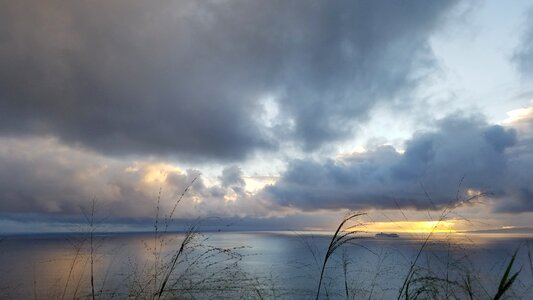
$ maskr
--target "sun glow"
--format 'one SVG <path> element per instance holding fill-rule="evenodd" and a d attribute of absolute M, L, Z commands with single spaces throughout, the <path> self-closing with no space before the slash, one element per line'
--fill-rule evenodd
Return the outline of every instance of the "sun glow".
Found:
<path fill-rule="evenodd" d="M 518 123 L 522 121 L 530 119 L 533 115 L 533 107 L 529 107 L 527 108 L 523 108 L 512 110 L 506 113 L 508 117 L 508 118 L 502 121 L 503 124 L 509 124 Z M 532 102 L 533 104 L 533 99 Z"/>
<path fill-rule="evenodd" d="M 366 224 L 365 230 L 372 232 L 394 232 L 417 233 L 428 233 L 432 232 L 437 233 L 454 233 L 458 231 L 453 228 L 457 225 L 455 221 L 401 221 L 399 222 L 374 222 Z"/>
<path fill-rule="evenodd" d="M 129 167 L 125 169 L 125 172 L 130 173 L 138 173 L 142 174 L 142 181 L 147 184 L 154 183 L 160 184 L 165 182 L 168 175 L 172 173 L 179 174 L 183 172 L 180 168 L 170 164 L 160 163 L 156 163 L 152 164 L 137 164 Z"/>
<path fill-rule="evenodd" d="M 251 192 L 256 192 L 264 188 L 265 186 L 273 184 L 278 180 L 278 176 L 246 176 L 242 178 L 245 180 L 245 185 L 246 191 Z"/>

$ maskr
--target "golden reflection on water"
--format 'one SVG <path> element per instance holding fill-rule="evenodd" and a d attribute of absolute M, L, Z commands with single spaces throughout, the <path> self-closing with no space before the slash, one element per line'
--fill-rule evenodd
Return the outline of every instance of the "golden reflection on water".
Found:
<path fill-rule="evenodd" d="M 17 298 L 32 299 L 65 299 L 84 298 L 90 294 L 91 259 L 90 245 L 87 240 L 49 239 L 40 239 L 36 240 L 23 240 L 13 241 L 8 245 L 3 245 L 5 250 L 0 257 L 0 265 L 9 267 L 3 269 L 4 273 L 0 280 L 4 282 L 10 282 L 10 285 L 5 287 L 5 292 L 0 297 L 12 294 Z M 96 238 L 94 243 L 93 266 L 95 285 L 95 292 L 104 294 L 109 293 L 111 288 L 117 288 L 128 289 L 126 281 L 118 282 L 117 274 L 124 278 L 132 275 L 130 271 L 148 272 L 147 267 L 153 265 L 153 249 L 148 247 L 153 246 L 154 240 L 147 236 L 141 243 L 138 238 L 114 238 L 114 242 L 110 243 L 103 238 Z"/>
<path fill-rule="evenodd" d="M 71 243 L 64 238 L 31 238 L 5 241 L 0 248 L 0 264 L 3 272 L 0 276 L 0 299 L 33 299 L 35 294 L 37 299 L 61 299 L 65 293 L 65 299 L 86 298 L 90 293 L 90 248 L 88 243 Z M 97 241 L 94 268 L 96 293 L 104 292 L 101 298 L 105 298 L 117 289 L 121 289 L 120 296 L 125 297 L 136 280 L 150 279 L 154 270 L 154 250 L 162 253 L 161 264 L 168 260 L 178 247 L 184 234 L 166 234 L 163 240 L 154 238 L 154 234 L 136 234 L 115 236 Z M 300 276 L 300 269 L 291 269 L 291 263 L 309 263 L 311 258 L 306 255 L 306 244 L 301 244 L 304 240 L 313 243 L 320 249 L 326 248 L 332 232 L 279 232 L 229 233 L 213 234 L 208 242 L 221 247 L 248 245 L 254 247 L 242 250 L 251 255 L 243 266 L 251 272 L 271 272 L 272 268 L 281 274 L 291 274 Z M 456 224 L 443 222 L 442 227 L 437 226 L 435 234 L 426 250 L 436 255 L 447 248 L 457 255 L 466 253 L 478 260 L 480 266 L 486 266 L 487 262 L 498 261 L 505 262 L 508 257 L 508 249 L 516 249 L 520 239 L 511 239 L 512 235 L 476 234 L 466 234 L 454 231 Z M 407 261 L 414 255 L 430 230 L 438 224 L 430 222 L 385 222 L 374 227 L 367 226 L 366 231 L 400 232 L 400 239 L 374 239 L 372 234 L 367 234 L 369 238 L 357 242 L 375 250 L 391 249 L 392 253 L 401 253 L 390 258 L 401 263 L 403 257 Z M 357 251 L 359 267 L 364 268 L 373 266 L 375 255 L 358 247 L 348 247 L 348 251 Z M 8 288 L 9 298 L 2 289 L 4 286 Z M 481 249 L 491 249 L 484 253 Z M 301 287 L 294 282 L 295 287 Z"/>
<path fill-rule="evenodd" d="M 89 245 L 83 244 L 66 245 L 63 247 L 43 247 L 34 253 L 32 259 L 33 268 L 32 277 L 34 293 L 38 294 L 38 298 L 69 298 L 69 299 L 86 296 L 88 292 L 90 276 L 90 258 L 91 258 Z M 108 263 L 108 258 L 97 253 L 93 255 L 94 262 L 93 269 L 95 274 L 101 274 Z"/>

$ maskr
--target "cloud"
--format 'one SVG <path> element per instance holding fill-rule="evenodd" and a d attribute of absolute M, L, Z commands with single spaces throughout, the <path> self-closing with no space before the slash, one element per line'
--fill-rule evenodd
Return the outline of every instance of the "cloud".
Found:
<path fill-rule="evenodd" d="M 438 121 L 435 130 L 427 132 L 418 132 L 405 144 L 406 148 L 403 154 L 390 146 L 382 146 L 363 153 L 357 153 L 341 159 L 320 161 L 312 160 L 293 160 L 278 182 L 266 188 L 264 193 L 277 202 L 285 206 L 307 210 L 328 209 L 360 209 L 383 208 L 395 209 L 398 205 L 403 208 L 418 209 L 441 209 L 456 198 L 456 191 L 460 189 L 459 196 L 463 199 L 480 192 L 491 192 L 488 200 L 492 201 L 494 210 L 512 212 L 533 211 L 533 154 L 533 138 L 524 134 L 518 135 L 518 131 L 509 124 L 505 127 L 487 123 L 482 116 L 469 116 L 457 114 Z M 520 121 L 523 128 L 525 120 L 523 117 Z M 432 199 L 427 200 L 426 191 Z"/>
<path fill-rule="evenodd" d="M 7 213 L 34 213 L 65 214 L 80 214 L 80 207 L 86 206 L 94 198 L 113 208 L 109 211 L 118 214 L 137 216 L 152 214 L 158 182 L 153 169 L 148 166 L 132 165 L 108 159 L 77 149 L 73 149 L 57 143 L 55 139 L 26 139 L 2 138 L 0 149 L 0 164 L 3 168 L 0 172 L 0 211 Z"/>
<path fill-rule="evenodd" d="M 223 187 L 229 187 L 233 186 L 234 187 L 241 187 L 245 186 L 245 182 L 243 178 L 243 173 L 242 171 L 239 167 L 235 166 L 229 166 L 231 167 L 227 167 L 222 171 L 222 175 L 219 178 Z"/>
<path fill-rule="evenodd" d="M 533 12 L 533 8 L 527 12 L 525 24 L 526 24 L 525 30 L 522 35 L 521 41 L 514 54 L 512 58 L 521 73 L 527 76 L 533 76 Z"/>
<path fill-rule="evenodd" d="M 351 135 L 354 124 L 365 121 L 376 102 L 405 101 L 424 75 L 433 70 L 435 59 L 428 42 L 431 34 L 441 26 L 453 5 L 453 1 L 410 1 L 406 2 L 370 1 L 323 2 L 317 1 L 198 1 L 160 2 L 130 1 L 126 3 L 103 1 L 11 1 L 0 4 L 0 131 L 3 136 L 52 135 L 71 145 L 82 145 L 108 155 L 138 154 L 167 155 L 196 159 L 240 160 L 257 150 L 277 149 L 279 140 L 294 140 L 308 150 Z M 271 96 L 279 109 L 277 119 L 269 125 L 262 122 L 266 109 L 263 99 Z"/>
<path fill-rule="evenodd" d="M 90 206 L 92 199 L 96 198 L 99 214 L 114 220 L 153 220 L 158 206 L 162 217 L 168 215 L 185 189 L 201 172 L 193 169 L 183 170 L 174 165 L 159 161 L 148 160 L 132 162 L 108 158 L 83 149 L 66 146 L 51 138 L 0 138 L 0 211 L 1 215 L 12 214 L 21 216 L 28 215 L 41 216 L 34 219 L 73 220 L 81 215 L 83 208 Z M 202 175 L 196 180 L 180 203 L 173 217 L 184 219 L 215 216 L 223 218 L 282 216 L 284 208 L 278 209 L 274 205 L 260 199 L 252 199 L 252 195 L 246 191 L 241 169 L 234 167 L 227 167 L 222 173 L 220 180 L 207 184 Z M 158 193 L 161 188 L 161 202 L 157 205 Z"/>
<path fill-rule="evenodd" d="M 290 216 L 305 214 L 308 221 L 316 211 L 322 214 L 345 209 L 396 209 L 398 205 L 405 209 L 440 209 L 454 199 L 461 180 L 460 197 L 467 197 L 478 192 L 492 192 L 491 196 L 486 199 L 494 211 L 512 213 L 533 211 L 532 187 L 533 183 L 533 115 L 524 113 L 501 126 L 487 123 L 483 117 L 457 114 L 438 121 L 434 130 L 417 133 L 405 143 L 405 152 L 399 152 L 391 146 L 382 146 L 332 159 L 321 161 L 306 159 L 292 160 L 276 182 L 261 189 L 247 184 L 252 182 L 238 166 L 226 166 L 218 177 L 197 179 L 179 205 L 174 217 L 181 220 L 216 217 L 237 222 L 244 219 L 246 224 L 271 224 L 283 219 L 283 226 L 290 227 Z M 201 171 L 183 168 L 163 161 L 147 159 L 134 162 L 107 157 L 87 149 L 65 145 L 53 138 L 0 138 L 0 219 L 22 220 L 28 216 L 36 222 L 78 222 L 81 218 L 82 207 L 88 207 L 95 197 L 100 210 L 114 223 L 145 225 L 153 220 L 158 206 L 158 191 L 162 191 L 159 206 L 161 215 L 168 215 L 183 191 Z M 427 199 L 425 190 L 431 196 L 432 202 Z"/>

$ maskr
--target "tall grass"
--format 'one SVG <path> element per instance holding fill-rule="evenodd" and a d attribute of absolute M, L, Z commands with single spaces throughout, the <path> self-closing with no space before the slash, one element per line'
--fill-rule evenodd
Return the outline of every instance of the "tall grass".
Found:
<path fill-rule="evenodd" d="M 73 250 L 72 255 L 56 261 L 45 261 L 38 264 L 64 265 L 65 274 L 59 274 L 55 284 L 49 287 L 49 296 L 43 296 L 36 286 L 41 287 L 36 274 L 37 265 L 33 263 L 33 298 L 74 299 L 106 299 L 116 297 L 132 299 L 165 299 L 204 298 L 208 295 L 215 298 L 244 295 L 248 298 L 264 299 L 265 289 L 263 282 L 256 277 L 243 270 L 240 265 L 247 254 L 242 253 L 247 247 L 218 247 L 210 244 L 211 235 L 201 232 L 202 220 L 195 221 L 181 234 L 169 232 L 179 205 L 199 177 L 195 177 L 174 200 L 167 215 L 161 210 L 162 190 L 158 192 L 152 246 L 146 249 L 152 253 L 153 261 L 148 268 L 146 262 L 130 260 L 131 270 L 128 274 L 111 274 L 114 258 L 107 262 L 98 258 L 110 254 L 98 253 L 104 238 L 97 235 L 96 199 L 93 200 L 89 209 L 81 209 L 86 222 L 81 231 L 68 240 Z M 106 286 L 109 277 L 122 278 L 118 285 L 115 281 L 112 286 Z M 111 251 L 113 258 L 121 254 L 115 249 Z M 95 271 L 97 267 L 105 270 L 105 273 Z M 9 291 L 6 287 L 6 298 Z M 4 298 L 1 293 L 0 298 Z"/>
<path fill-rule="evenodd" d="M 51 298 L 64 299 L 107 299 L 116 297 L 132 299 L 290 299 L 296 296 L 289 291 L 283 291 L 276 283 L 280 275 L 276 274 L 276 279 L 261 278 L 244 270 L 242 264 L 247 256 L 247 246 L 219 247 L 210 242 L 213 235 L 202 232 L 202 220 L 193 221 L 180 235 L 171 233 L 173 218 L 181 202 L 197 179 L 196 176 L 174 200 L 169 213 L 165 216 L 162 210 L 162 189 L 157 194 L 153 232 L 146 243 L 146 249 L 153 261 L 131 261 L 131 271 L 123 276 L 121 282 L 126 288 L 117 286 L 105 287 L 109 277 L 118 276 L 111 273 L 113 260 L 108 263 L 105 273 L 96 272 L 97 267 L 102 267 L 102 262 L 98 258 L 98 250 L 102 240 L 96 236 L 96 199 L 86 214 L 87 227 L 84 235 L 72 242 L 74 251 L 58 293 Z M 436 225 L 423 239 L 412 257 L 405 256 L 406 265 L 398 270 L 390 266 L 390 256 L 394 249 L 383 249 L 375 252 L 364 243 L 369 240 L 361 239 L 365 223 L 361 221 L 368 214 L 360 212 L 349 213 L 342 218 L 335 231 L 329 236 L 321 256 L 320 246 L 302 239 L 317 267 L 312 279 L 316 286 L 306 294 L 305 299 L 378 299 L 385 297 L 385 291 L 392 291 L 396 299 L 500 299 L 521 297 L 512 290 L 519 283 L 533 287 L 533 283 L 520 282 L 523 267 L 517 266 L 518 248 L 510 257 L 504 268 L 495 284 L 487 286 L 483 283 L 467 255 L 463 255 L 459 246 L 448 240 L 435 240 L 435 231 L 440 223 L 447 219 L 453 210 L 481 196 L 481 194 L 463 200 L 458 197 L 446 205 L 436 220 Z M 363 270 L 361 256 L 350 245 L 361 247 L 375 258 L 375 268 Z M 526 250 L 526 259 L 533 278 L 533 266 L 529 242 L 522 247 Z M 399 286 L 387 285 L 388 279 L 401 277 Z M 37 280 L 34 274 L 33 285 L 33 296 L 38 300 Z M 356 275 L 362 277 L 359 282 Z M 436 248 L 439 252 L 433 253 Z"/>
<path fill-rule="evenodd" d="M 449 280 L 449 257 L 446 261 L 446 278 L 436 278 L 432 276 L 428 277 L 422 277 L 415 280 L 416 270 L 417 264 L 422 254 L 426 249 L 430 242 L 436 230 L 442 222 L 446 220 L 451 213 L 457 208 L 472 202 L 487 195 L 488 193 L 479 193 L 462 200 L 460 196 L 461 186 L 465 177 L 462 177 L 458 185 L 455 198 L 450 200 L 443 209 L 430 232 L 428 233 L 414 258 L 410 264 L 407 273 L 399 290 L 397 300 L 404 299 L 418 298 L 420 294 L 425 293 L 435 292 L 435 289 L 428 289 L 428 287 L 434 286 L 436 282 L 445 287 L 445 298 L 448 298 L 448 287 L 452 284 L 457 284 Z M 427 283 L 426 285 L 416 290 L 414 295 L 410 295 L 410 287 L 421 282 Z M 433 209 L 435 209 L 436 205 L 429 194 L 422 185 L 426 198 Z M 433 221 L 430 211 L 427 212 L 429 218 Z M 398 208 L 404 217 L 407 219 L 400 208 L 397 203 Z"/>
<path fill-rule="evenodd" d="M 316 299 L 319 299 L 325 269 L 328 262 L 331 257 L 339 247 L 357 238 L 355 235 L 360 231 L 354 229 L 361 226 L 361 223 L 346 227 L 346 224 L 350 221 L 360 216 L 364 215 L 364 213 L 350 213 L 341 221 L 333 235 L 330 242 L 324 258 L 320 274 L 319 279 L 316 295 Z M 347 284 L 345 280 L 346 286 L 346 292 L 347 290 Z"/>
<path fill-rule="evenodd" d="M 487 194 L 481 193 L 464 199 L 460 199 L 458 190 L 456 198 L 450 201 L 443 209 L 438 218 L 434 220 L 428 211 L 428 216 L 435 224 L 431 231 L 424 237 L 419 248 L 405 269 L 406 273 L 398 289 L 397 299 L 502 299 L 508 295 L 513 299 L 523 297 L 528 300 L 527 293 L 533 289 L 533 283 L 525 284 L 524 294 L 511 293 L 512 288 L 518 281 L 522 268 L 515 272 L 511 272 L 516 262 L 518 250 L 513 254 L 500 280 L 498 285 L 484 286 L 480 277 L 475 271 L 466 252 L 457 258 L 452 257 L 461 251 L 461 249 L 450 250 L 461 245 L 456 245 L 449 239 L 445 242 L 434 240 L 435 232 L 439 225 L 448 218 L 451 213 L 459 207 L 470 203 Z M 352 213 L 343 218 L 332 236 L 324 256 L 316 290 L 315 299 L 323 298 L 370 299 L 374 298 L 374 293 L 380 270 L 384 262 L 384 258 L 379 258 L 376 272 L 368 285 L 351 291 L 348 287 L 348 267 L 358 268 L 357 256 L 355 261 L 350 261 L 346 256 L 346 251 L 342 252 L 340 263 L 336 266 L 343 272 L 337 272 L 333 280 L 343 292 L 332 293 L 331 288 L 323 287 L 323 279 L 325 275 L 326 266 L 340 247 L 356 238 L 356 233 L 362 232 L 354 227 L 360 227 L 362 222 L 345 228 L 346 223 L 357 217 L 363 216 L 363 213 Z M 440 251 L 445 250 L 444 257 L 434 256 L 431 249 L 433 244 Z M 529 248 L 529 242 L 527 242 L 527 255 L 533 278 L 533 265 Z M 428 266 L 420 265 L 424 257 Z M 429 202 L 434 203 L 427 192 L 426 193 Z M 442 267 L 435 266 L 435 261 L 440 262 Z M 408 219 L 398 206 L 406 221 Z M 307 245 L 308 250 L 313 248 Z"/>
<path fill-rule="evenodd" d="M 521 271 L 521 269 L 513 274 L 512 276 L 511 274 L 511 270 L 515 261 L 518 250 L 513 254 L 513 255 L 504 273 L 501 278 L 499 286 L 495 296 L 493 298 L 494 300 L 498 300 L 502 298 L 504 294 L 508 291 L 513 284 L 517 278 Z"/>

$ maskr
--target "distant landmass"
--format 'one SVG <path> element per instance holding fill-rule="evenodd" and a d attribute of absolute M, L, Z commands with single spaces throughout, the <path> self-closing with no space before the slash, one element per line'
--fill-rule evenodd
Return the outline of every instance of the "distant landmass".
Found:
<path fill-rule="evenodd" d="M 465 231 L 465 233 L 476 233 L 497 234 L 533 234 L 533 227 L 512 227 L 510 228 L 490 229 L 485 230 Z"/>

